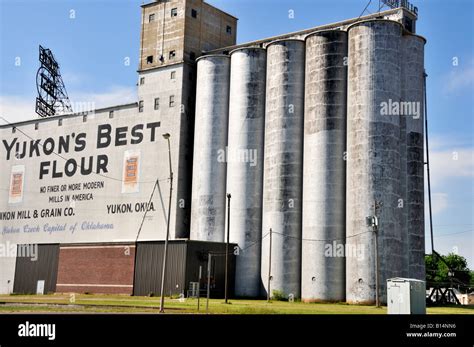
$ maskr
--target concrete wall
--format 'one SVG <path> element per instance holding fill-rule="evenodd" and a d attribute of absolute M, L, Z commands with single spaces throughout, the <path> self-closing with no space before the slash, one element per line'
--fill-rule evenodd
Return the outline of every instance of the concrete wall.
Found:
<path fill-rule="evenodd" d="M 229 105 L 230 57 L 222 55 L 202 56 L 198 61 L 195 132 L 193 176 L 192 197 L 191 234 L 192 240 L 223 242 L 225 233 L 226 179 L 226 171 L 227 167 L 225 154 L 227 145 Z"/>
<path fill-rule="evenodd" d="M 262 237 L 262 263 L 261 274 L 265 294 L 268 290 L 267 281 L 268 277 L 269 247 L 269 237 L 264 237 L 272 227 L 273 232 L 272 257 L 272 280 L 270 292 L 279 291 L 287 297 L 291 294 L 295 297 L 300 297 L 301 291 L 301 249 L 303 142 L 304 86 L 305 45 L 303 41 L 295 40 L 275 42 L 267 47 L 267 78 L 265 140 L 264 179 Z"/>
<path fill-rule="evenodd" d="M 348 247 L 364 247 L 364 256 L 360 258 L 347 258 L 346 267 L 346 298 L 348 302 L 361 303 L 372 303 L 375 298 L 375 267 L 373 235 L 370 228 L 366 226 L 366 217 L 374 214 L 374 202 L 381 203 L 381 208 L 376 212 L 379 219 L 379 254 L 381 294 L 385 295 L 385 283 L 387 278 L 400 277 L 403 261 L 400 221 L 401 217 L 401 210 L 398 205 L 400 197 L 400 124 L 398 115 L 385 115 L 382 111 L 382 103 L 397 102 L 401 99 L 401 44 L 402 26 L 396 22 L 380 20 L 360 22 L 349 28 L 348 112 L 348 130 L 347 147 L 348 151 L 347 172 L 347 218 L 346 231 Z"/>
<path fill-rule="evenodd" d="M 202 51 L 207 51 L 221 47 L 233 45 L 236 43 L 237 31 L 237 18 L 234 17 L 208 4 L 201 0 L 188 0 L 186 6 L 185 41 L 185 58 L 190 58 L 190 52 L 196 53 L 196 57 L 200 56 Z M 192 10 L 197 11 L 197 18 L 192 17 Z M 230 34 L 227 30 L 227 25 L 231 27 Z"/>
<path fill-rule="evenodd" d="M 15 256 L 2 256 L 0 259 L 0 294 L 10 294 L 13 292 L 14 278 L 15 274 L 16 258 Z M 7 245 L 4 246 L 7 247 Z"/>
<path fill-rule="evenodd" d="M 155 2 L 142 6 L 142 21 L 141 50 L 139 72 L 139 100 L 144 101 L 144 113 L 162 121 L 163 131 L 171 133 L 172 155 L 172 164 L 175 180 L 171 218 L 171 236 L 178 238 L 188 238 L 190 233 L 191 195 L 193 156 L 193 133 L 194 129 L 196 81 L 196 68 L 195 59 L 201 55 L 202 50 L 227 45 L 235 44 L 237 28 L 236 18 L 200 0 L 175 0 L 167 2 Z M 160 98 L 160 110 L 154 110 L 155 98 Z M 149 64 L 145 61 L 149 55 L 153 55 L 153 63 Z M 169 106 L 170 96 L 174 96 L 174 107 Z M 171 13 L 173 8 L 177 8 L 177 15 L 172 18 Z M 176 53 L 175 57 L 170 58 L 169 53 L 173 49 Z M 227 25 L 233 29 L 227 34 Z M 150 22 L 150 15 L 154 15 L 154 20 Z M 145 78 L 145 84 L 141 84 L 141 78 Z M 170 171 L 163 165 L 163 171 Z M 196 19 L 191 15 L 196 11 Z M 158 60 L 162 54 L 164 59 Z M 170 78 L 174 71 L 174 79 Z"/>
<path fill-rule="evenodd" d="M 266 54 L 266 50 L 259 48 L 250 48 L 234 51 L 231 55 L 231 68 L 229 122 L 227 178 L 227 192 L 232 195 L 230 213 L 231 217 L 230 228 L 230 241 L 238 244 L 241 253 L 237 256 L 236 273 L 236 285 L 235 292 L 237 296 L 257 297 L 260 293 L 260 272 L 262 213 L 263 174 L 264 142 L 265 108 Z"/>
<path fill-rule="evenodd" d="M 403 56 L 402 73 L 402 101 L 418 104 L 418 115 L 414 112 L 405 116 L 406 122 L 406 153 L 401 154 L 406 158 L 406 170 L 403 174 L 406 178 L 406 194 L 405 207 L 407 219 L 406 238 L 408 247 L 403 250 L 408 264 L 408 277 L 423 280 L 425 279 L 425 265 L 424 256 L 425 252 L 424 221 L 424 101 L 424 52 L 425 38 L 413 35 L 405 35 L 402 40 L 402 52 Z"/>
<path fill-rule="evenodd" d="M 142 6 L 141 46 L 140 57 L 139 70 L 150 69 L 184 61 L 184 38 L 186 11 L 185 4 L 186 0 L 171 0 L 164 2 L 152 2 Z M 171 13 L 172 8 L 177 8 L 177 16 L 172 18 Z M 147 63 L 147 56 L 153 56 L 153 63 Z M 176 52 L 175 57 L 169 57 L 170 50 Z M 150 15 L 154 15 L 154 20 L 150 21 Z M 162 60 L 159 59 L 162 55 Z"/>
<path fill-rule="evenodd" d="M 305 114 L 304 143 L 303 206 L 302 278 L 302 298 L 306 301 L 343 301 L 345 297 L 345 262 L 344 253 L 339 252 L 339 248 L 343 247 L 345 242 L 345 197 L 346 177 L 345 173 L 346 129 L 347 69 L 346 63 L 347 51 L 347 33 L 343 31 L 324 31 L 307 37 L 306 42 Z"/>

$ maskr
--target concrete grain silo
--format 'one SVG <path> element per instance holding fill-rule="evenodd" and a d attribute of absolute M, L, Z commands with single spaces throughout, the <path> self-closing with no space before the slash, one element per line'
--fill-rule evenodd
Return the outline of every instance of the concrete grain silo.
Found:
<path fill-rule="evenodd" d="M 305 118 L 304 133 L 303 213 L 302 274 L 302 300 L 307 301 L 343 301 L 345 297 L 345 256 L 336 252 L 345 245 L 345 209 L 346 165 L 345 161 L 346 141 L 347 71 L 347 32 L 333 30 L 314 33 L 306 38 Z"/>
<path fill-rule="evenodd" d="M 230 225 L 230 242 L 238 244 L 240 250 L 236 260 L 236 274 L 235 295 L 239 297 L 259 297 L 261 286 L 260 271 L 262 214 L 263 173 L 265 110 L 266 58 L 266 49 L 252 47 L 239 49 L 231 52 L 230 100 L 229 113 L 228 160 L 227 169 L 227 192 L 231 194 Z"/>
<path fill-rule="evenodd" d="M 272 279 L 270 293 L 277 291 L 286 296 L 300 297 L 301 287 L 301 257 L 302 193 L 303 143 L 305 43 L 300 40 L 282 40 L 270 43 L 267 47 L 267 69 L 264 170 L 262 241 L 262 269 L 261 274 L 264 287 L 264 294 L 268 293 L 269 264 L 270 246 L 268 232 L 272 228 L 271 271 Z"/>
<path fill-rule="evenodd" d="M 402 39 L 402 101 L 407 114 L 404 117 L 406 121 L 406 166 L 406 195 L 405 208 L 407 216 L 407 247 L 405 251 L 408 265 L 408 277 L 423 280 L 425 279 L 424 247 L 425 243 L 424 236 L 424 102 L 424 51 L 425 39 L 416 35 L 405 35 Z"/>
<path fill-rule="evenodd" d="M 191 226 L 191 240 L 223 242 L 225 238 L 226 182 L 226 153 L 228 126 L 230 67 L 230 57 L 225 55 L 208 55 L 198 59 L 197 66 L 196 108 L 193 171 Z"/>
<path fill-rule="evenodd" d="M 370 20 L 357 23 L 349 27 L 348 109 L 347 148 L 348 152 L 347 173 L 346 249 L 363 249 L 363 257 L 346 257 L 346 301 L 353 303 L 372 303 L 375 299 L 375 276 L 374 235 L 371 227 L 367 227 L 366 216 L 374 216 L 374 202 L 382 206 L 375 211 L 378 218 L 379 271 L 380 294 L 383 302 L 385 294 L 385 283 L 387 278 L 400 276 L 403 262 L 401 231 L 401 210 L 398 205 L 401 194 L 400 189 L 400 126 L 399 115 L 393 114 L 391 106 L 401 100 L 401 48 L 402 26 L 397 22 L 386 20 Z"/>

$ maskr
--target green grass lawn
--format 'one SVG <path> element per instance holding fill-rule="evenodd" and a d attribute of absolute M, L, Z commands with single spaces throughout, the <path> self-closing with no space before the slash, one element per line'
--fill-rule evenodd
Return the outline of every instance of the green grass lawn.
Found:
<path fill-rule="evenodd" d="M 158 313 L 159 297 L 137 297 L 114 295 L 67 295 L 66 294 L 40 295 L 0 295 L 0 303 L 7 303 L 6 305 L 0 304 L 0 313 L 129 313 Z M 209 305 L 209 313 L 218 314 L 386 314 L 386 307 L 377 308 L 372 306 L 347 305 L 343 303 L 337 304 L 289 302 L 273 301 L 269 303 L 264 300 L 242 300 L 232 299 L 229 304 L 225 304 L 222 299 L 211 299 Z M 166 298 L 165 305 L 166 313 L 178 314 L 183 313 L 206 313 L 206 299 L 200 299 L 200 311 L 197 310 L 197 299 L 187 299 L 183 301 L 176 299 Z M 427 309 L 428 314 L 474 314 L 474 307 L 463 306 L 451 307 L 431 307 Z"/>

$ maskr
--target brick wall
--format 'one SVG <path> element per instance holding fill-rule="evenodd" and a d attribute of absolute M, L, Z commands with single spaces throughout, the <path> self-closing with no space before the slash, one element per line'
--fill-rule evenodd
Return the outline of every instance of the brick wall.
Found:
<path fill-rule="evenodd" d="M 123 294 L 132 294 L 133 290 L 134 261 L 135 255 L 135 245 L 97 245 L 95 246 L 61 246 L 59 253 L 59 265 L 56 291 L 61 292 Z"/>

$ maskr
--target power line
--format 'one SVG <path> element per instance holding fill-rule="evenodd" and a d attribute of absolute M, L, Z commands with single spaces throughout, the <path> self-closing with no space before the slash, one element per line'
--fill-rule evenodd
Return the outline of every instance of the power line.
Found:
<path fill-rule="evenodd" d="M 474 231 L 474 229 L 470 229 L 472 230 L 459 231 L 461 232 L 448 233 L 439 235 L 436 235 L 436 237 L 441 237 L 454 235 L 459 234 L 465 233 L 472 232 Z"/>
<path fill-rule="evenodd" d="M 299 240 L 303 241 L 312 242 L 322 242 L 341 241 L 346 240 L 346 239 L 355 237 L 368 233 L 372 233 L 372 231 L 367 231 L 352 235 L 344 237 L 345 238 L 329 239 L 310 239 L 295 237 L 296 236 L 285 235 L 285 234 L 273 231 L 274 234 L 277 234 L 282 236 L 286 238 L 290 238 Z"/>
<path fill-rule="evenodd" d="M 239 250 L 242 252 L 256 245 L 257 244 L 262 242 L 270 233 L 268 232 L 258 240 L 244 248 Z M 213 255 L 211 256 L 224 256 L 226 255 L 225 251 L 224 253 L 213 253 L 211 252 L 209 253 Z M 235 252 L 229 252 L 226 254 L 230 255 L 234 253 Z"/>

